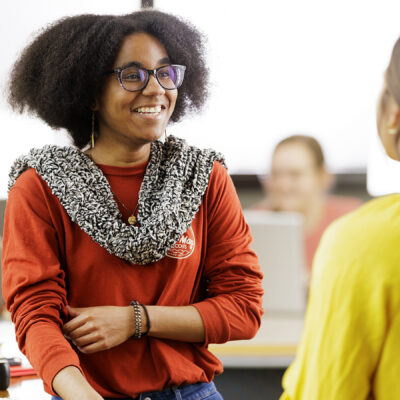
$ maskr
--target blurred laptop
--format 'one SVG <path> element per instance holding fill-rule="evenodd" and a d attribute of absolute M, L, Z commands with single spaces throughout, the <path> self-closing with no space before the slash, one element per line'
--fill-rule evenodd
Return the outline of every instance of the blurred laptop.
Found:
<path fill-rule="evenodd" d="M 250 227 L 253 239 L 252 247 L 259 257 L 259 263 L 264 274 L 263 284 L 265 293 L 263 303 L 266 315 L 284 314 L 299 315 L 304 314 L 306 303 L 305 270 L 303 232 L 303 219 L 302 215 L 294 213 L 261 211 L 257 210 L 243 210 L 247 222 Z"/>

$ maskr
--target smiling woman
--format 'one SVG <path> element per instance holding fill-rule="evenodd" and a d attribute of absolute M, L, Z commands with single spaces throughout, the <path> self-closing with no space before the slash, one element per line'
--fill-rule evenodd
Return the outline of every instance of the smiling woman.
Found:
<path fill-rule="evenodd" d="M 3 278 L 4 296 L 14 322 L 19 345 L 41 377 L 48 392 L 65 400 L 84 398 L 88 400 L 140 398 L 175 399 L 222 399 L 213 383 L 214 376 L 222 372 L 222 363 L 208 351 L 207 344 L 253 337 L 259 328 L 262 312 L 262 277 L 256 256 L 250 247 L 251 238 L 233 185 L 226 170 L 223 156 L 215 151 L 198 149 L 173 136 L 162 139 L 169 121 L 178 121 L 191 111 L 201 109 L 207 97 L 207 72 L 201 35 L 192 25 L 173 16 L 155 11 L 143 11 L 120 17 L 85 15 L 60 20 L 45 30 L 24 50 L 11 75 L 9 101 L 15 110 L 33 112 L 54 128 L 66 128 L 76 147 L 45 146 L 17 159 L 11 169 L 4 229 Z"/>

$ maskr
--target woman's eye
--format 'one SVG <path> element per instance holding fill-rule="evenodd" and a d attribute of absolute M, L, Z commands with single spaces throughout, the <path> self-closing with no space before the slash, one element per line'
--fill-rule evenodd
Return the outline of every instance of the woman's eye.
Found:
<path fill-rule="evenodd" d="M 127 81 L 144 81 L 145 79 L 145 73 L 143 70 L 135 68 L 131 68 L 124 70 L 122 73 L 122 80 Z"/>
<path fill-rule="evenodd" d="M 159 77 L 162 78 L 168 78 L 170 77 L 169 72 L 165 71 L 160 71 L 158 74 Z"/>
<path fill-rule="evenodd" d="M 140 80 L 140 78 L 139 74 L 131 73 L 131 74 L 123 76 L 123 79 L 126 80 Z"/>

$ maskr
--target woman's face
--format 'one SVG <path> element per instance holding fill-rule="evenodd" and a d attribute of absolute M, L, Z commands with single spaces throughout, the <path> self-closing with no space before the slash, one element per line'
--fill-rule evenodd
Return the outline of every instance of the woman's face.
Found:
<path fill-rule="evenodd" d="M 324 172 L 317 168 L 314 158 L 310 150 L 305 146 L 299 143 L 289 143 L 281 145 L 276 149 L 272 160 L 271 171 L 267 181 L 267 186 L 268 196 L 274 209 L 280 211 L 290 211 L 304 213 L 310 203 L 314 201 L 315 196 L 320 196 L 324 191 Z"/>
<path fill-rule="evenodd" d="M 101 96 L 98 100 L 95 110 L 97 115 L 99 126 L 99 140 L 108 139 L 108 142 L 117 141 L 132 147 L 144 145 L 161 137 L 174 110 L 177 97 L 177 90 L 164 90 L 152 74 L 146 88 L 138 92 L 129 92 L 121 87 L 116 74 L 110 74 L 106 79 Z M 170 63 L 167 52 L 162 44 L 154 37 L 146 33 L 136 33 L 125 37 L 112 69 L 120 68 L 130 63 L 134 62 L 145 68 L 153 70 L 159 67 Z"/>
<path fill-rule="evenodd" d="M 398 128 L 400 111 L 399 107 L 393 97 L 390 93 L 386 86 L 384 86 L 378 101 L 377 110 L 377 128 L 382 143 L 388 156 L 395 160 L 399 160 L 400 152 L 398 136 L 399 138 L 399 126 Z M 396 133 L 390 133 L 390 129 L 394 129 Z"/>

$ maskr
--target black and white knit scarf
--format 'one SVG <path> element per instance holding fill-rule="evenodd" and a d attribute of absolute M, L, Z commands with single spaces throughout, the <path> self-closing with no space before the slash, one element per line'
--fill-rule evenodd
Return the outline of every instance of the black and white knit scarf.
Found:
<path fill-rule="evenodd" d="M 126 225 L 123 221 L 109 184 L 103 173 L 92 160 L 77 148 L 48 145 L 40 149 L 32 149 L 29 154 L 18 158 L 13 164 L 9 177 L 8 189 L 11 189 L 19 175 L 29 168 L 33 168 L 49 186 L 53 194 L 57 197 L 71 219 L 96 242 L 110 253 L 134 264 L 148 264 L 163 258 L 168 251 L 187 230 L 199 209 L 204 194 L 207 188 L 214 161 L 220 161 L 225 167 L 224 156 L 210 149 L 202 150 L 189 145 L 182 139 L 170 135 L 165 143 L 158 141 L 152 142 L 149 160 L 139 194 L 138 226 Z"/>

